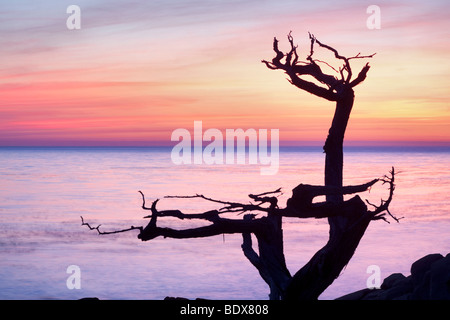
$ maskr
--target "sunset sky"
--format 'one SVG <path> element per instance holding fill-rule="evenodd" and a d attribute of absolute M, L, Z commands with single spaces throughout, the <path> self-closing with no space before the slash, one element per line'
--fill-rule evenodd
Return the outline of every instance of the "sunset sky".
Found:
<path fill-rule="evenodd" d="M 43 1 L 17 0 L 1 2 L 0 11 L 0 146 L 109 145 L 171 145 L 171 132 L 179 127 L 193 130 L 193 120 L 202 120 L 204 128 L 231 129 L 237 128 L 280 129 L 281 145 L 323 144 L 334 112 L 334 103 L 313 96 L 292 86 L 282 71 L 270 71 L 260 60 L 273 58 L 272 43 L 274 36 L 280 40 L 280 49 L 288 50 L 287 34 L 292 31 L 301 59 L 305 59 L 309 51 L 308 31 L 312 33 L 322 42 L 332 46 L 345 56 L 377 53 L 372 59 L 353 62 L 355 74 L 368 61 L 371 66 L 367 80 L 355 88 L 356 99 L 346 136 L 348 144 L 403 144 L 450 145 L 450 106 L 449 102 L 450 74 L 450 1 L 391 1 L 209 0 L 107 1 L 75 0 Z M 73 4 L 81 7 L 81 30 L 69 30 L 66 25 L 68 6 Z M 374 4 L 381 8 L 381 28 L 372 30 L 367 27 L 367 7 Z M 336 74 L 324 66 L 327 73 Z"/>

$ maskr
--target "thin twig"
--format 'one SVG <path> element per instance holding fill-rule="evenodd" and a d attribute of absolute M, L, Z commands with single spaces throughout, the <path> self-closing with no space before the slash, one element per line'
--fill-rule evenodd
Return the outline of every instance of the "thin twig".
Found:
<path fill-rule="evenodd" d="M 85 225 L 91 230 L 97 230 L 98 234 L 103 235 L 108 234 L 112 234 L 125 232 L 133 230 L 140 230 L 142 233 L 143 228 L 142 226 L 138 227 L 131 226 L 130 228 L 112 231 L 104 232 L 105 231 L 100 231 L 100 228 L 101 224 L 96 227 L 92 227 L 89 223 L 84 222 L 84 220 L 82 216 L 80 216 L 81 218 L 82 224 L 80 225 Z"/>
<path fill-rule="evenodd" d="M 325 64 L 332 69 L 337 73 L 339 73 L 339 71 L 337 70 L 332 66 L 328 63 L 324 61 L 317 59 L 312 60 L 315 62 L 325 63 L 323 64 Z"/>

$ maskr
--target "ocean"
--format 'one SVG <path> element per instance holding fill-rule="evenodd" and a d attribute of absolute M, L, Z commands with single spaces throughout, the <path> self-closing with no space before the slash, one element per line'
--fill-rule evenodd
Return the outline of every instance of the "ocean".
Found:
<path fill-rule="evenodd" d="M 4 147 L 0 149 L 0 299 L 79 299 L 85 297 L 97 297 L 101 299 L 163 299 L 167 296 L 177 297 L 234 300 L 239 299 L 267 299 L 269 290 L 257 271 L 244 256 L 241 249 L 242 235 L 221 235 L 209 238 L 180 240 L 159 238 L 144 243 L 137 238 L 138 230 L 106 236 L 81 225 L 81 216 L 93 226 L 101 225 L 101 230 L 108 231 L 144 225 L 149 221 L 142 218 L 150 212 L 141 209 L 142 200 L 139 189 L 145 194 L 147 203 L 159 198 L 158 209 L 180 209 L 188 213 L 218 207 L 200 199 L 168 199 L 163 196 L 200 194 L 223 200 L 247 202 L 249 193 L 255 194 L 282 188 L 279 205 L 283 206 L 291 194 L 291 190 L 300 183 L 323 184 L 324 156 L 320 147 L 296 148 L 281 148 L 277 175 L 261 175 L 259 164 L 207 165 L 176 165 L 171 161 L 170 148 Z M 344 183 L 348 185 L 363 183 L 387 174 L 393 166 L 398 173 L 391 212 L 398 217 L 405 217 L 398 222 L 372 221 L 353 257 L 338 279 L 321 295 L 320 299 L 332 299 L 366 287 L 369 276 L 368 266 L 379 266 L 382 280 L 395 271 L 409 276 L 411 263 L 429 253 L 450 253 L 450 148 L 354 148 L 345 149 Z M 328 225 L 325 219 L 306 219 L 284 218 L 283 223 L 286 262 L 292 274 L 302 267 L 328 240 Z M 387 187 L 377 183 L 369 192 L 360 195 L 375 204 L 388 195 Z M 202 224 L 202 222 L 160 218 L 158 225 L 182 229 Z M 70 266 L 76 266 L 79 288 L 71 286 L 74 275 Z"/>

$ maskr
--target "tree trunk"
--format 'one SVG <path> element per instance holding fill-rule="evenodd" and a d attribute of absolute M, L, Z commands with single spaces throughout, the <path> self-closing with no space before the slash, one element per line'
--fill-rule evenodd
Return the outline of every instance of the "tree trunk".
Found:
<path fill-rule="evenodd" d="M 343 143 L 346 129 L 354 101 L 354 92 L 350 87 L 344 90 L 341 99 L 337 100 L 335 112 L 330 130 L 324 146 L 325 158 L 325 186 L 342 187 L 343 185 Z M 331 217 L 328 219 L 330 226 L 330 240 L 336 231 L 337 233 L 345 227 L 345 217 Z M 326 198 L 327 202 L 334 202 L 339 203 L 343 201 L 343 195 L 327 195 Z"/>
<path fill-rule="evenodd" d="M 269 299 L 276 300 L 283 299 L 287 287 L 292 277 L 286 265 L 284 253 L 284 248 L 282 224 L 282 217 L 271 214 L 267 217 L 272 221 L 272 227 L 270 231 L 263 234 L 255 234 L 258 240 L 259 255 L 261 260 L 271 279 Z"/>
<path fill-rule="evenodd" d="M 278 300 L 283 299 L 287 287 L 291 279 L 291 275 L 286 265 L 283 245 L 282 216 L 270 213 L 267 217 L 267 223 L 266 228 L 254 233 L 258 241 L 258 247 L 259 255 L 252 249 L 251 233 L 243 233 L 243 240 L 242 249 L 244 254 L 255 267 L 263 279 L 268 285 L 270 289 L 269 300 Z M 248 219 L 249 215 L 243 218 Z"/>
<path fill-rule="evenodd" d="M 349 206 L 342 206 L 342 214 L 328 218 L 330 226 L 329 237 L 327 244 L 314 255 L 310 261 L 293 276 L 292 281 L 288 287 L 286 296 L 286 300 L 315 300 L 336 279 L 352 257 L 363 235 L 371 220 L 371 216 L 367 212 L 366 204 L 356 195 L 349 202 Z M 354 100 L 354 94 L 352 88 L 347 88 L 337 102 L 334 116 L 324 148 L 326 154 L 325 165 L 325 186 L 334 187 L 343 187 L 343 146 L 344 136 Z M 327 203 L 343 203 L 343 194 L 330 194 L 326 196 Z"/>

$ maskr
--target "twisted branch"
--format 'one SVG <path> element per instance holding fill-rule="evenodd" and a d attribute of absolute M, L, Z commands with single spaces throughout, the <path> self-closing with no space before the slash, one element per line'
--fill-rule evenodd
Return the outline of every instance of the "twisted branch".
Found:
<path fill-rule="evenodd" d="M 383 182 L 383 184 L 389 184 L 389 195 L 387 200 L 381 199 L 380 201 L 380 205 L 373 204 L 366 199 L 366 203 L 375 208 L 373 211 L 368 212 L 373 215 L 372 220 L 377 220 L 381 219 L 388 223 L 390 222 L 385 218 L 387 212 L 398 224 L 400 220 L 405 217 L 398 218 L 392 214 L 389 209 L 389 206 L 393 198 L 395 187 L 395 176 L 396 172 L 393 166 L 390 172 L 390 176 L 384 175 L 384 177 L 378 180 Z"/>
<path fill-rule="evenodd" d="M 362 59 L 371 58 L 376 54 L 366 55 L 358 54 L 348 58 L 340 55 L 338 51 L 332 47 L 321 42 L 313 35 L 309 32 L 309 37 L 311 42 L 309 55 L 306 58 L 309 63 L 299 61 L 297 50 L 298 46 L 294 44 L 293 38 L 291 32 L 287 35 L 290 46 L 290 50 L 286 53 L 281 52 L 278 47 L 278 40 L 274 37 L 273 48 L 276 55 L 271 62 L 265 60 L 261 60 L 269 69 L 274 70 L 280 69 L 285 71 L 289 77 L 288 81 L 299 88 L 317 96 L 324 98 L 331 101 L 337 101 L 340 97 L 339 93 L 343 91 L 340 87 L 347 86 L 354 87 L 364 81 L 370 67 L 367 63 L 359 73 L 357 77 L 352 82 L 352 70 L 350 64 L 350 60 L 355 59 Z M 316 42 L 319 46 L 332 52 L 336 58 L 344 62 L 343 66 L 337 70 L 328 63 L 317 59 L 313 59 L 314 47 Z M 324 73 L 316 62 L 323 63 L 341 75 L 340 81 L 336 77 Z M 326 88 L 300 78 L 303 75 L 309 75 L 328 87 Z M 346 70 L 347 76 L 343 75 Z"/>

